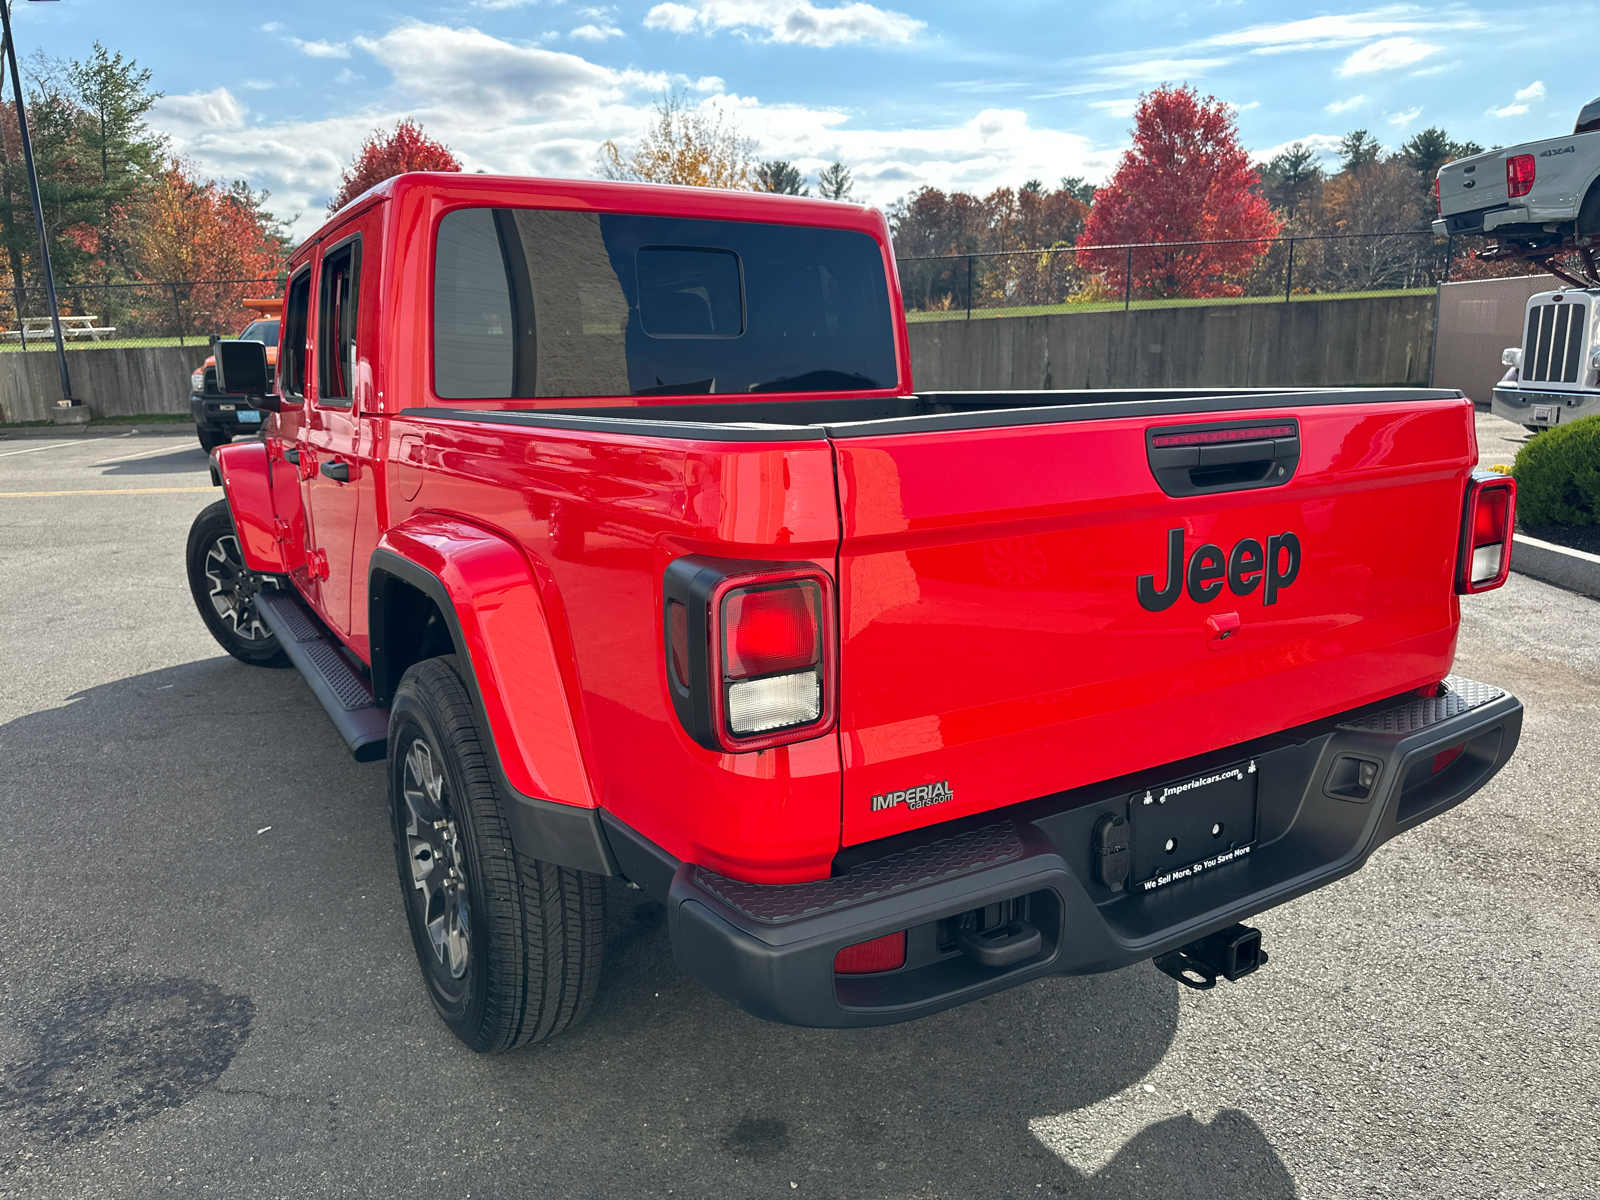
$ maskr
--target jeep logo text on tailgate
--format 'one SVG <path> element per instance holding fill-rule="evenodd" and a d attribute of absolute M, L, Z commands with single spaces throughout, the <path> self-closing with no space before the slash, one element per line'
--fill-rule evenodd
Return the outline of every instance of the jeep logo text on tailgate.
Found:
<path fill-rule="evenodd" d="M 1287 532 L 1268 538 L 1265 549 L 1253 538 L 1242 539 L 1226 553 L 1214 543 L 1198 546 L 1184 567 L 1184 529 L 1169 529 L 1165 588 L 1157 592 L 1154 574 L 1141 576 L 1136 581 L 1137 600 L 1144 609 L 1159 613 L 1174 604 L 1185 589 L 1196 603 L 1206 603 L 1218 597 L 1225 583 L 1235 595 L 1247 596 L 1263 585 L 1263 605 L 1276 604 L 1278 592 L 1292 584 L 1298 575 L 1301 559 L 1301 544 L 1295 533 Z"/>

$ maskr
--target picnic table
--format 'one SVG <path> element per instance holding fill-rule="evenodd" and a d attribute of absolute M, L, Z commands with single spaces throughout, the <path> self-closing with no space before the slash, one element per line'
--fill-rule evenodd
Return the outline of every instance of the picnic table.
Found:
<path fill-rule="evenodd" d="M 84 314 L 59 317 L 63 339 L 90 338 L 98 342 L 103 336 L 115 333 L 115 327 L 97 325 L 98 315 Z M 0 336 L 8 340 L 53 340 L 54 334 L 52 317 L 21 317 L 19 328 L 0 331 Z"/>

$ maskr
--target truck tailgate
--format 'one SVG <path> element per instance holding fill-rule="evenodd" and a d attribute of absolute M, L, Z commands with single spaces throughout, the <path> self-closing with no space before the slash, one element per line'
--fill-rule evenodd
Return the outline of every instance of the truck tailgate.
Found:
<path fill-rule="evenodd" d="M 998 428 L 870 433 L 836 439 L 842 508 L 840 725 L 844 753 L 843 841 L 849 845 L 1167 763 L 1278 731 L 1438 680 L 1450 670 L 1459 616 L 1452 578 L 1466 480 L 1476 456 L 1470 401 L 1433 399 L 1287 406 L 1189 416 L 1143 415 Z M 1154 477 L 1148 431 L 1231 423 L 1297 429 L 1300 456 L 1282 484 L 1185 496 L 1167 495 Z M 1183 564 L 1207 544 L 1226 556 L 1240 541 L 1279 538 L 1278 574 L 1289 575 L 1292 534 L 1300 556 L 1292 581 L 1269 590 L 1264 575 L 1243 595 L 1201 571 L 1199 602 L 1187 589 L 1164 607 L 1141 604 L 1136 581 L 1148 575 L 1147 591 L 1165 591 L 1173 530 L 1181 530 Z"/>

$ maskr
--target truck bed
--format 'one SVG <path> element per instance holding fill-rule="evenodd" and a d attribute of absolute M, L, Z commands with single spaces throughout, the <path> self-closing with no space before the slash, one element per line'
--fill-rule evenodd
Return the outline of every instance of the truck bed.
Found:
<path fill-rule="evenodd" d="M 887 397 L 797 399 L 777 401 L 728 400 L 709 403 L 609 404 L 605 406 L 504 409 L 412 408 L 402 416 L 475 421 L 581 431 L 735 441 L 784 441 L 818 434 L 833 439 L 879 435 L 1086 421 L 1139 416 L 1166 417 L 1299 406 L 1459 400 L 1463 394 L 1455 390 L 1408 388 L 1198 388 L 1190 389 L 929 392 Z"/>

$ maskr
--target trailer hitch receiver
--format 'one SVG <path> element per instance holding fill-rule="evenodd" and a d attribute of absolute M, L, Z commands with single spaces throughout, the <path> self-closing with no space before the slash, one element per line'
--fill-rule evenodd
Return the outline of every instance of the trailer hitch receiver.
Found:
<path fill-rule="evenodd" d="M 1167 954 L 1157 956 L 1153 962 L 1157 968 L 1191 989 L 1206 990 L 1214 987 L 1218 977 L 1236 981 L 1252 973 L 1269 960 L 1262 947 L 1260 930 L 1241 924 L 1236 924 Z"/>

